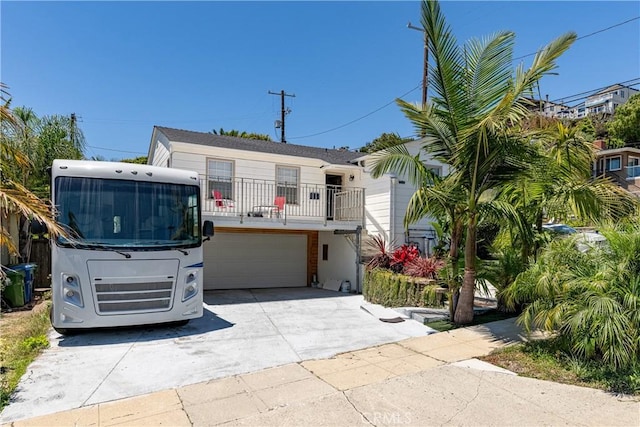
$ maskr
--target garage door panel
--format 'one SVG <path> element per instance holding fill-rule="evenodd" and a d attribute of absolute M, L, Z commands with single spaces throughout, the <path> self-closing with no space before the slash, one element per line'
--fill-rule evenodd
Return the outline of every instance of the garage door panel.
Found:
<path fill-rule="evenodd" d="M 204 276 L 204 289 L 229 289 L 283 287 L 301 287 L 306 286 L 307 276 L 307 236 L 300 234 L 260 234 L 228 233 L 218 232 L 205 247 L 204 257 L 205 261 Z"/>

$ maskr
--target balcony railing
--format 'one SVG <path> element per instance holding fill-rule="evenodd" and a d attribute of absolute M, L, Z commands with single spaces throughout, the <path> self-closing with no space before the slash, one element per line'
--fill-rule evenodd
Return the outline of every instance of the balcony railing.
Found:
<path fill-rule="evenodd" d="M 613 94 L 611 93 L 607 93 L 609 94 L 604 94 L 597 97 L 587 99 L 585 102 L 585 106 L 588 107 L 595 105 L 597 105 L 605 102 L 611 99 L 613 99 Z"/>
<path fill-rule="evenodd" d="M 364 189 L 329 185 L 302 183 L 297 185 L 289 184 L 278 184 L 274 181 L 243 178 L 229 179 L 201 178 L 201 185 L 203 208 L 203 215 L 234 217 L 241 221 L 265 221 L 265 218 L 286 224 L 287 220 L 310 220 L 326 223 L 330 221 L 353 222 L 360 224 L 364 221 Z"/>

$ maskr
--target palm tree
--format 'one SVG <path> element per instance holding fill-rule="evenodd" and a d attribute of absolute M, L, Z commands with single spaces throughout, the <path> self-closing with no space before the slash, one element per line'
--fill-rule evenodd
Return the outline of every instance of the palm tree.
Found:
<path fill-rule="evenodd" d="M 608 244 L 604 249 L 596 248 L 583 252 L 578 250 L 575 238 L 553 240 L 537 262 L 517 277 L 514 283 L 505 290 L 504 297 L 509 305 L 526 304 L 525 308 L 518 320 L 527 330 L 538 329 L 557 333 L 567 347 L 565 351 L 582 359 L 596 359 L 613 368 L 626 368 L 637 365 L 640 355 L 640 227 L 636 224 L 623 228 L 603 230 Z"/>
<path fill-rule="evenodd" d="M 53 219 L 52 206 L 36 196 L 31 192 L 20 182 L 23 176 L 23 171 L 33 167 L 31 161 L 22 151 L 20 147 L 12 137 L 23 132 L 20 120 L 16 118 L 10 108 L 10 100 L 4 84 L 0 83 L 0 89 L 2 93 L 0 100 L 0 119 L 2 126 L 2 132 L 0 136 L 0 211 L 0 215 L 16 212 L 38 221 L 46 226 L 52 235 L 66 234 Z M 18 251 L 9 232 L 4 225 L 0 227 L 0 246 L 5 246 L 11 254 L 17 254 Z"/>
<path fill-rule="evenodd" d="M 422 149 L 438 160 L 450 166 L 450 173 L 443 180 L 443 187 L 451 191 L 449 197 L 465 224 L 464 271 L 459 300 L 453 320 L 460 324 L 469 324 L 473 319 L 473 306 L 476 275 L 477 224 L 483 215 L 505 216 L 516 220 L 518 215 L 513 206 L 498 199 L 497 192 L 503 185 L 513 182 L 526 171 L 537 153 L 532 144 L 522 139 L 515 126 L 530 114 L 524 98 L 532 95 L 536 83 L 547 73 L 556 68 L 555 61 L 576 39 L 575 33 L 568 33 L 553 41 L 537 53 L 530 68 L 525 71 L 521 65 L 514 70 L 512 66 L 515 35 L 511 32 L 501 32 L 483 40 L 471 40 L 460 48 L 440 9 L 439 2 L 434 0 L 423 0 L 421 7 L 421 21 L 428 40 L 428 48 L 434 63 L 429 72 L 429 84 L 435 94 L 424 109 L 401 100 L 397 101 L 404 114 L 413 122 L 418 134 L 426 136 Z M 431 212 L 432 208 L 428 207 L 422 212 Z M 392 147 L 385 152 L 394 152 Z"/>
<path fill-rule="evenodd" d="M 546 128 L 529 132 L 541 155 L 537 159 L 538 163 L 524 176 L 517 182 L 503 186 L 500 197 L 516 207 L 524 223 L 535 224 L 538 233 L 542 232 L 542 222 L 544 216 L 558 220 L 566 220 L 569 215 L 591 222 L 614 220 L 632 213 L 637 205 L 637 199 L 628 192 L 613 184 L 610 179 L 603 177 L 592 177 L 592 167 L 595 157 L 593 145 L 582 138 L 577 126 L 569 127 L 560 122 L 555 122 Z M 530 228 L 527 232 L 511 235 L 517 238 L 522 251 L 522 261 L 526 266 L 530 255 L 536 256 L 535 248 L 541 240 Z M 515 242 L 511 240 L 510 247 Z"/>

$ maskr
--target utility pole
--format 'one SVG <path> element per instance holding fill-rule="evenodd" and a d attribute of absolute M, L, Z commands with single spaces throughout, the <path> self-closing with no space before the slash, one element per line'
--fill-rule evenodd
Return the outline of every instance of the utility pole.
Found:
<path fill-rule="evenodd" d="M 70 140 L 71 142 L 73 147 L 75 147 L 75 136 L 76 118 L 76 114 L 72 113 L 70 117 Z"/>
<path fill-rule="evenodd" d="M 407 28 L 423 32 L 424 36 L 424 59 L 423 63 L 422 96 L 422 109 L 425 110 L 427 102 L 427 90 L 428 68 L 428 35 L 424 29 L 412 25 L 410 21 L 409 23 L 408 21 Z"/>
<path fill-rule="evenodd" d="M 280 125 L 281 129 L 281 142 L 286 144 L 285 131 L 285 115 L 291 112 L 290 108 L 285 109 L 285 96 L 295 97 L 295 94 L 287 94 L 283 89 L 279 93 L 270 91 L 268 91 L 268 94 L 276 95 L 280 95 L 281 99 L 281 121 Z M 277 123 L 275 127 L 278 127 Z"/>

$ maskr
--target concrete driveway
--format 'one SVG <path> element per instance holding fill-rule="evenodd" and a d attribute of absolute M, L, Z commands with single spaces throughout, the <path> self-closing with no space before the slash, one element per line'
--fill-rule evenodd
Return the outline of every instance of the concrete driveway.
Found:
<path fill-rule="evenodd" d="M 183 327 L 150 327 L 91 332 L 65 338 L 52 331 L 49 336 L 51 345 L 27 370 L 10 405 L 2 413 L 2 421 L 7 422 L 187 385 L 214 379 L 302 361 L 330 357 L 339 353 L 397 341 L 407 338 L 427 335 L 431 330 L 417 322 L 409 320 L 399 323 L 384 323 L 361 309 L 362 296 L 309 288 L 213 291 L 205 293 L 205 315 Z"/>

